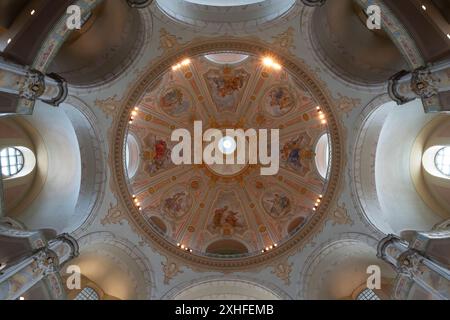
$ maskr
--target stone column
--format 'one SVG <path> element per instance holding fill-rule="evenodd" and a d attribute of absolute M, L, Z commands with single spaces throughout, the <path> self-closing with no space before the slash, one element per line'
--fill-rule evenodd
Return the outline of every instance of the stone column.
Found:
<path fill-rule="evenodd" d="M 400 105 L 401 105 L 416 99 L 421 99 L 426 113 L 446 112 L 450 112 L 450 60 L 432 66 L 419 68 L 411 72 L 403 71 L 393 76 L 389 81 L 389 96 Z"/>
<path fill-rule="evenodd" d="M 394 292 L 393 296 L 409 297 L 409 290 L 415 286 L 419 287 L 421 291 L 428 293 L 433 299 L 439 299 L 446 300 L 450 299 L 449 283 L 450 279 L 450 272 L 447 268 L 436 263 L 429 259 L 426 254 L 413 248 L 412 244 L 394 235 L 391 235 L 381 240 L 378 246 L 378 252 L 377 256 L 391 265 L 398 274 L 397 283 L 394 289 L 404 292 Z"/>
<path fill-rule="evenodd" d="M 0 277 L 0 300 L 16 300 L 41 280 L 45 280 L 49 287 L 51 296 L 55 298 L 59 298 L 64 297 L 65 293 L 59 272 L 61 266 L 78 255 L 78 245 L 76 240 L 71 236 L 67 234 L 63 234 L 51 240 L 28 257 L 26 257 L 19 262 L 2 270 Z"/>
<path fill-rule="evenodd" d="M 68 93 L 67 84 L 62 78 L 55 74 L 51 74 L 45 75 L 38 71 L 29 69 L 28 67 L 18 65 L 0 58 L 0 92 L 3 97 L 10 97 L 9 101 L 13 101 L 17 104 L 16 108 L 16 112 L 11 112 L 11 107 L 8 113 L 31 114 L 35 102 L 37 99 L 53 106 L 59 106 L 66 98 Z M 0 108 L 0 113 L 3 113 Z"/>

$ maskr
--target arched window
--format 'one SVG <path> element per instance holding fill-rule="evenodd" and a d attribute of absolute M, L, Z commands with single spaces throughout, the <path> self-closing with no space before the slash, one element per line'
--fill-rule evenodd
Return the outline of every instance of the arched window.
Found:
<path fill-rule="evenodd" d="M 450 177 L 450 147 L 443 147 L 436 153 L 435 158 L 435 165 L 437 170 L 444 175 L 448 177 Z"/>
<path fill-rule="evenodd" d="M 236 64 L 240 63 L 244 61 L 249 57 L 248 55 L 233 53 L 214 53 L 216 54 L 211 54 L 205 55 L 205 58 L 214 63 L 219 64 Z"/>
<path fill-rule="evenodd" d="M 355 300 L 381 300 L 375 293 L 375 292 L 370 289 L 367 288 L 360 292 Z"/>
<path fill-rule="evenodd" d="M 423 155 L 422 162 L 424 169 L 430 174 L 436 177 L 444 179 L 450 179 L 450 146 L 436 145 L 429 148 L 425 151 Z"/>
<path fill-rule="evenodd" d="M 24 167 L 24 156 L 22 152 L 18 148 L 12 147 L 8 147 L 1 150 L 0 153 L 1 164 L 2 174 L 5 178 L 12 177 L 18 174 Z"/>
<path fill-rule="evenodd" d="M 328 134 L 324 133 L 319 139 L 316 145 L 315 152 L 316 156 L 315 157 L 315 162 L 317 170 L 322 178 L 326 179 L 327 177 L 328 170 L 330 158 L 329 153 L 330 155 L 330 149 L 328 137 Z"/>
<path fill-rule="evenodd" d="M 75 300 L 99 300 L 99 296 L 95 290 L 93 288 L 89 287 L 85 287 L 74 299 Z"/>
<path fill-rule="evenodd" d="M 128 134 L 125 149 L 125 155 L 126 165 L 128 176 L 129 179 L 133 178 L 136 173 L 139 166 L 139 155 L 140 151 L 139 149 L 139 145 L 136 139 L 132 134 Z"/>

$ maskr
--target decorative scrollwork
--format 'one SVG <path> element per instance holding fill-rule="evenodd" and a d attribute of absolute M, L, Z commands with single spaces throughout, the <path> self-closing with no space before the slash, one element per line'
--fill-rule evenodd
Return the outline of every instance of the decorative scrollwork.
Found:
<path fill-rule="evenodd" d="M 43 94 L 45 90 L 45 82 L 44 75 L 36 70 L 31 70 L 26 73 L 25 79 L 20 89 L 20 94 L 19 92 L 20 97 L 29 100 L 35 100 Z"/>
<path fill-rule="evenodd" d="M 433 96 L 438 94 L 438 90 L 439 79 L 433 76 L 430 70 L 423 68 L 421 68 L 416 70 L 412 73 L 411 86 L 412 91 L 422 99 L 427 99 Z"/>

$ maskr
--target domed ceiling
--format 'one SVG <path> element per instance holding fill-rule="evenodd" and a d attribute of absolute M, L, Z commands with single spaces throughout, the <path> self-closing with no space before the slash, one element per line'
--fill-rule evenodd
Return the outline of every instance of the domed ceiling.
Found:
<path fill-rule="evenodd" d="M 330 148 L 323 148 L 323 141 L 328 132 L 327 120 L 310 90 L 280 65 L 270 59 L 230 53 L 206 55 L 184 60 L 167 72 L 145 92 L 131 114 L 124 151 L 127 167 L 129 193 L 139 211 L 139 223 L 144 222 L 172 245 L 193 255 L 227 259 L 264 254 L 279 247 L 307 225 L 320 203 L 327 186 L 327 179 L 321 175 L 316 167 L 317 163 L 327 164 L 330 157 Z M 202 121 L 204 130 L 211 128 L 224 129 L 280 129 L 280 169 L 276 175 L 261 175 L 261 164 L 216 165 L 174 165 L 171 159 L 172 148 L 179 142 L 171 142 L 171 136 L 174 129 L 185 128 L 194 136 L 194 121 Z"/>

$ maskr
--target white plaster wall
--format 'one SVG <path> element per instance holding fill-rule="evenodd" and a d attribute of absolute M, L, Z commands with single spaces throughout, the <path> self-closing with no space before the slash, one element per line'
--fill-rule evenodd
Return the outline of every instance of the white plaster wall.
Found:
<path fill-rule="evenodd" d="M 415 189 L 410 172 L 410 157 L 415 139 L 424 126 L 433 119 L 433 115 L 426 115 L 423 110 L 421 102 L 417 100 L 403 106 L 393 108 L 388 116 L 381 132 L 376 155 L 375 169 L 377 193 L 382 210 L 391 228 L 396 234 L 405 229 L 420 230 L 428 230 L 441 220 L 424 202 Z"/>
<path fill-rule="evenodd" d="M 25 118 L 37 131 L 44 142 L 47 153 L 47 163 L 39 163 L 39 158 L 37 165 L 47 167 L 46 176 L 42 177 L 43 181 L 41 189 L 37 191 L 37 196 L 27 204 L 22 204 L 25 208 L 16 218 L 25 224 L 29 229 L 52 228 L 60 233 L 80 223 L 80 217 L 73 214 L 80 190 L 81 170 L 80 152 L 76 134 L 70 121 L 63 110 L 49 106 L 39 102 L 35 105 L 34 115 Z"/>

